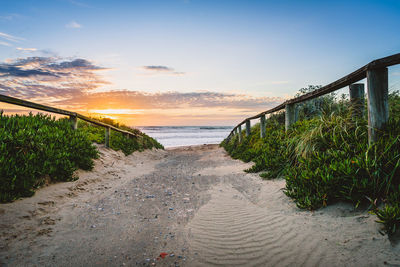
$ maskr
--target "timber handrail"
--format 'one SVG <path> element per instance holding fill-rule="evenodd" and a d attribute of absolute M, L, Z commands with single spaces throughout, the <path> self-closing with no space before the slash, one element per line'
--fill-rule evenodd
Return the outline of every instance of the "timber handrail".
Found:
<path fill-rule="evenodd" d="M 293 105 L 308 100 L 310 100 L 329 93 L 350 85 L 367 77 L 367 72 L 370 71 L 385 69 L 387 67 L 395 65 L 400 64 L 400 53 L 396 54 L 375 60 L 374 60 L 364 66 L 349 74 L 331 83 L 316 90 L 295 98 L 288 100 L 281 104 L 273 108 L 266 111 L 260 113 L 254 116 L 247 118 L 234 127 L 228 136 L 228 140 L 242 124 L 246 123 L 248 125 L 250 120 L 259 118 L 271 113 L 287 108 L 289 105 Z M 387 82 L 387 71 L 386 73 L 386 84 Z"/>
<path fill-rule="evenodd" d="M 8 96 L 2 95 L 0 93 L 0 102 L 4 102 L 10 104 L 31 108 L 44 111 L 58 114 L 68 116 L 73 120 L 77 121 L 75 120 L 78 118 L 87 122 L 106 128 L 106 131 L 113 130 L 124 134 L 130 136 L 136 137 L 138 136 L 134 133 L 120 129 L 111 125 L 101 122 L 83 115 L 78 113 L 69 111 L 40 104 L 20 99 Z"/>

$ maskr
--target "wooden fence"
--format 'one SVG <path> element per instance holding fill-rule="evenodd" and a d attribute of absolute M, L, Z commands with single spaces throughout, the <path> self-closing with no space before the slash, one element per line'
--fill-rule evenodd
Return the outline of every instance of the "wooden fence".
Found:
<path fill-rule="evenodd" d="M 73 129 L 77 129 L 78 124 L 77 123 L 77 118 L 88 122 L 105 128 L 105 146 L 109 148 L 110 140 L 110 129 L 124 134 L 128 137 L 137 137 L 137 135 L 131 132 L 120 129 L 113 126 L 93 119 L 85 116 L 78 113 L 43 105 L 28 101 L 23 100 L 16 98 L 3 95 L 0 94 L 0 102 L 4 102 L 10 104 L 31 108 L 44 111 L 58 114 L 62 115 L 69 116 Z"/>
<path fill-rule="evenodd" d="M 251 127 L 250 120 L 260 118 L 260 134 L 263 139 L 265 136 L 265 115 L 270 114 L 285 109 L 285 127 L 287 131 L 292 124 L 296 122 L 297 118 L 297 113 L 296 104 L 319 97 L 345 87 L 349 85 L 350 93 L 350 102 L 359 102 L 364 96 L 364 84 L 353 84 L 367 77 L 367 87 L 368 133 L 369 143 L 377 142 L 379 130 L 383 129 L 389 118 L 388 97 L 388 71 L 387 67 L 400 64 L 400 53 L 375 60 L 360 68 L 346 76 L 314 91 L 303 95 L 299 97 L 288 100 L 281 104 L 273 108 L 251 117 L 244 120 L 234 127 L 226 139 L 230 140 L 235 134 L 239 134 L 239 143 L 242 139 L 242 125 L 245 124 L 245 132 L 246 136 L 250 135 Z"/>

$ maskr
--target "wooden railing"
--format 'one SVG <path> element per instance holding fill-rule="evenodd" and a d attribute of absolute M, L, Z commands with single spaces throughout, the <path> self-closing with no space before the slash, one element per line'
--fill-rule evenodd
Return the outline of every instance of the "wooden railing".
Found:
<path fill-rule="evenodd" d="M 239 134 L 239 141 L 242 141 L 242 125 L 246 124 L 246 136 L 250 135 L 251 127 L 250 120 L 260 118 L 260 134 L 262 138 L 265 137 L 265 125 L 266 115 L 285 109 L 285 125 L 286 131 L 297 119 L 296 108 L 296 104 L 327 94 L 347 86 L 350 86 L 350 102 L 360 101 L 357 98 L 363 98 L 364 94 L 364 84 L 353 84 L 367 77 L 367 88 L 368 130 L 368 136 L 370 144 L 378 140 L 378 131 L 383 129 L 389 118 L 388 105 L 388 71 L 387 67 L 400 64 L 400 53 L 375 60 L 362 67 L 342 78 L 316 90 L 298 97 L 288 100 L 281 104 L 273 108 L 251 117 L 247 118 L 234 127 L 226 139 L 230 140 L 235 134 Z"/>
<path fill-rule="evenodd" d="M 128 137 L 137 137 L 137 135 L 131 132 L 123 130 L 113 126 L 93 119 L 85 116 L 78 113 L 56 108 L 28 101 L 23 100 L 16 98 L 3 95 L 0 94 L 0 102 L 4 102 L 10 104 L 26 107 L 62 115 L 69 116 L 73 129 L 77 129 L 77 118 L 88 122 L 105 128 L 105 146 L 109 148 L 110 140 L 110 129 L 124 134 Z"/>

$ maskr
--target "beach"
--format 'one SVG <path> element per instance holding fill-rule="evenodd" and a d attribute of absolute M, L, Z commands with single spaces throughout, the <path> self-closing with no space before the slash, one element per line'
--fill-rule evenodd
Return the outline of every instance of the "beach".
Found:
<path fill-rule="evenodd" d="M 127 156 L 99 145 L 100 158 L 96 160 L 93 171 L 77 171 L 78 181 L 52 184 L 39 189 L 34 196 L 0 206 L 0 265 L 5 266 L 131 266 L 139 265 L 158 266 L 400 266 L 400 246 L 397 239 L 379 233 L 380 225 L 375 222 L 376 218 L 364 209 L 356 209 L 350 204 L 338 203 L 316 211 L 301 210 L 282 192 L 286 182 L 282 179 L 263 180 L 256 174 L 243 172 L 253 164 L 231 159 L 219 145 L 200 145 L 136 152 Z"/>
<path fill-rule="evenodd" d="M 186 146 L 200 145 L 207 144 L 218 144 L 222 142 L 230 132 L 234 126 L 139 126 L 135 127 L 144 133 L 154 138 L 159 142 L 166 148 Z"/>

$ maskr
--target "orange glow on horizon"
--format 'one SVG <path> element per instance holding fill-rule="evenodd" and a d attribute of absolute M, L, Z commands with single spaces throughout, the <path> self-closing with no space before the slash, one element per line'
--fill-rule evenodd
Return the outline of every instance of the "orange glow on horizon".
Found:
<path fill-rule="evenodd" d="M 222 107 L 198 107 L 194 108 L 186 107 L 178 107 L 166 109 L 159 108 L 145 109 L 115 109 L 111 108 L 105 109 L 97 109 L 93 108 L 85 109 L 76 109 L 73 111 L 92 117 L 100 117 L 112 119 L 118 122 L 131 126 L 197 126 L 201 125 L 206 126 L 230 126 L 235 124 L 243 118 L 259 111 L 257 110 L 250 110 L 238 108 Z M 37 113 L 46 113 L 52 116 L 63 117 L 63 116 L 45 112 L 3 103 L 0 103 L 0 110 L 4 110 L 5 114 L 22 114 L 26 115 L 30 112 Z M 69 110 L 73 110 L 71 107 L 61 107 Z"/>
<path fill-rule="evenodd" d="M 88 111 L 90 112 L 88 113 L 106 114 L 143 114 L 143 110 L 137 109 L 92 109 Z"/>

